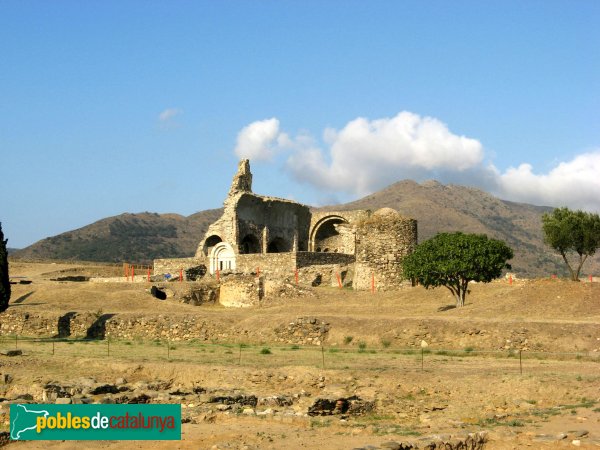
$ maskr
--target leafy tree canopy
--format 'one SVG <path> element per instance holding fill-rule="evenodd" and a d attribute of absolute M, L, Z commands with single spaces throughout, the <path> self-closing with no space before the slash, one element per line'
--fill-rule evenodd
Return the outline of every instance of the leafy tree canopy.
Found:
<path fill-rule="evenodd" d="M 464 306 L 469 281 L 488 282 L 500 276 L 504 268 L 511 268 L 506 262 L 513 257 L 513 251 L 504 242 L 489 238 L 485 235 L 456 233 L 441 233 L 417 246 L 414 252 L 406 257 L 403 262 L 404 276 L 417 281 L 426 288 L 443 286 L 449 289 L 455 297 L 457 306 Z"/>
<path fill-rule="evenodd" d="M 582 267 L 587 258 L 593 255 L 600 246 L 600 217 L 598 214 L 590 213 L 579 210 L 573 211 L 565 207 L 554 209 L 551 213 L 545 213 L 542 218 L 543 229 L 545 242 L 552 248 L 560 253 L 568 268 L 573 281 L 578 281 Z M 569 261 L 567 255 L 572 252 L 576 253 L 578 257 L 574 267 Z"/>

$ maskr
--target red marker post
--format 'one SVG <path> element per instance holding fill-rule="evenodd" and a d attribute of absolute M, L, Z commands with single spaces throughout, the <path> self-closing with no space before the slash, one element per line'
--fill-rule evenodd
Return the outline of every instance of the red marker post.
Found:
<path fill-rule="evenodd" d="M 134 267 L 135 266 L 131 265 L 131 282 L 134 282 Z"/>
<path fill-rule="evenodd" d="M 509 285 L 512 285 L 513 283 L 512 275 L 509 275 Z"/>
<path fill-rule="evenodd" d="M 216 272 L 216 276 L 218 283 L 220 280 L 220 273 L 218 268 L 217 268 Z"/>
<path fill-rule="evenodd" d="M 338 283 L 338 286 L 341 290 L 342 286 L 341 278 L 339 274 L 339 273 L 336 273 L 336 275 Z"/>
<path fill-rule="evenodd" d="M 147 281 L 150 282 L 151 272 L 150 268 L 148 265 L 147 276 Z"/>
<path fill-rule="evenodd" d="M 298 270 L 296 267 L 295 272 L 295 281 L 296 285 L 298 285 L 299 279 L 298 274 Z"/>
<path fill-rule="evenodd" d="M 589 278 L 589 282 L 592 283 L 593 281 L 593 277 L 590 273 Z"/>
<path fill-rule="evenodd" d="M 180 274 L 179 281 L 182 282 L 183 280 L 183 270 L 184 269 L 180 268 Z"/>

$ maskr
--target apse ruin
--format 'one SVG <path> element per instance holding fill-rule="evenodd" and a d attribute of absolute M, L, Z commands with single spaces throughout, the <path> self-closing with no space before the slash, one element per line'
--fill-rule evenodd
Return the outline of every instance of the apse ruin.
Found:
<path fill-rule="evenodd" d="M 224 204 L 224 214 L 209 227 L 194 256 L 190 258 L 160 259 L 154 261 L 154 274 L 175 273 L 194 267 L 206 267 L 206 276 L 219 277 L 257 275 L 273 279 L 297 278 L 299 283 L 343 285 L 360 290 L 373 289 L 387 289 L 399 286 L 402 281 L 402 258 L 413 250 L 417 243 L 417 222 L 387 207 L 373 212 L 369 210 L 333 211 L 312 210 L 307 206 L 293 201 L 252 193 L 252 177 L 249 160 L 241 160 Z"/>

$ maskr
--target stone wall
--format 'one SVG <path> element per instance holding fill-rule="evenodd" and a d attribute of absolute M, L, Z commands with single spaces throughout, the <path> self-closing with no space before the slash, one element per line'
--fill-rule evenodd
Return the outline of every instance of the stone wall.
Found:
<path fill-rule="evenodd" d="M 371 214 L 371 210 L 352 210 L 346 211 L 334 210 L 336 211 L 329 210 L 325 211 L 319 210 L 311 210 L 311 224 L 310 222 L 311 235 L 315 230 L 315 226 L 321 222 L 325 219 L 329 217 L 340 217 L 344 219 L 351 224 L 357 223 L 367 219 Z"/>
<path fill-rule="evenodd" d="M 326 339 L 330 326 L 328 323 L 313 317 L 298 317 L 295 321 L 279 326 L 275 329 L 276 341 L 287 344 L 308 345 L 322 345 Z"/>
<path fill-rule="evenodd" d="M 179 340 L 190 339 L 211 340 L 217 338 L 223 331 L 223 327 L 201 317 L 195 316 L 181 316 L 126 314 L 101 314 L 69 312 L 63 315 L 47 314 L 25 314 L 7 311 L 3 313 L 0 328 L 0 335 L 16 335 L 48 338 L 52 337 L 102 339 L 108 338 L 123 339 L 141 338 L 146 339 L 162 339 Z"/>
<path fill-rule="evenodd" d="M 289 200 L 266 196 L 257 195 L 252 192 L 252 177 L 248 160 L 242 160 L 238 167 L 238 171 L 234 177 L 228 196 L 224 202 L 224 211 L 222 216 L 214 223 L 210 225 L 196 252 L 197 257 L 208 256 L 216 243 L 221 241 L 230 244 L 235 254 L 288 252 L 308 249 L 308 238 L 311 214 L 308 206 Z"/>
<path fill-rule="evenodd" d="M 293 276 L 296 265 L 296 254 L 292 252 L 288 253 L 258 254 L 245 254 L 236 256 L 236 272 L 247 274 L 254 274 L 259 270 L 261 274 L 265 274 L 274 277 L 281 277 Z"/>
<path fill-rule="evenodd" d="M 355 254 L 355 224 L 368 218 L 371 214 L 369 210 L 355 210 L 351 211 L 312 211 L 310 229 L 309 250 L 317 252 L 332 252 L 350 254 Z"/>
<path fill-rule="evenodd" d="M 158 259 L 154 259 L 154 268 L 153 275 L 160 275 L 168 273 L 178 277 L 181 269 L 185 272 L 185 270 L 203 264 L 207 266 L 207 260 L 203 258 L 189 257 L 191 258 L 180 258 Z"/>
<path fill-rule="evenodd" d="M 355 260 L 355 256 L 351 255 L 334 253 L 312 252 L 297 252 L 296 263 L 298 268 L 301 268 L 313 265 L 323 265 L 330 264 L 345 265 L 353 263 Z"/>
<path fill-rule="evenodd" d="M 283 280 L 294 276 L 296 270 L 303 270 L 305 277 L 311 279 L 310 283 L 320 278 L 324 283 L 336 285 L 338 274 L 354 274 L 352 285 L 357 290 L 370 290 L 373 277 L 377 289 L 386 289 L 399 286 L 402 280 L 402 258 L 413 250 L 417 242 L 417 224 L 415 220 L 403 217 L 393 209 L 383 208 L 373 213 L 369 210 L 333 211 L 310 210 L 308 206 L 289 200 L 252 194 L 252 176 L 248 160 L 241 160 L 234 178 L 228 196 L 224 202 L 224 212 L 220 219 L 210 225 L 203 240 L 198 247 L 195 258 L 161 259 L 155 261 L 155 274 L 169 273 L 177 275 L 181 269 L 186 269 L 203 264 L 213 276 L 219 267 L 220 273 L 255 274 L 259 271 L 266 276 Z"/>
<path fill-rule="evenodd" d="M 291 201 L 245 193 L 237 201 L 234 208 L 235 214 L 234 219 L 236 227 L 235 236 L 235 242 L 239 243 L 238 248 L 238 253 L 245 253 L 242 242 L 249 237 L 259 242 L 259 247 L 263 253 L 290 252 L 296 250 L 307 250 L 310 219 L 310 213 L 307 206 Z"/>
<path fill-rule="evenodd" d="M 351 286 L 354 269 L 353 264 L 355 259 L 354 255 L 350 255 L 331 253 L 304 252 L 297 255 L 298 275 L 300 285 L 321 286 L 331 286 L 338 287 L 338 275 L 343 286 Z"/>
<path fill-rule="evenodd" d="M 376 290 L 384 290 L 399 286 L 403 279 L 402 274 L 402 263 L 403 257 L 412 252 L 417 245 L 417 224 L 416 220 L 404 217 L 394 210 L 386 207 L 375 212 L 371 217 L 357 224 L 357 246 L 355 270 L 353 288 L 359 290 L 370 290 L 373 277 Z"/>
<path fill-rule="evenodd" d="M 265 322 L 259 308 L 250 316 L 227 316 L 202 311 L 192 314 L 136 314 L 132 313 L 102 314 L 68 312 L 59 314 L 41 312 L 35 313 L 26 313 L 11 308 L 0 314 L 0 336 L 23 336 L 49 338 L 53 337 L 130 339 L 195 340 L 223 343 L 268 343 L 281 342 L 299 345 L 303 340 L 316 345 L 315 337 L 328 346 L 345 346 L 346 336 L 353 336 L 352 347 L 363 341 L 370 348 L 381 348 L 383 340 L 389 341 L 392 349 L 420 349 L 421 341 L 425 340 L 433 353 L 438 349 L 461 351 L 467 347 L 483 350 L 502 351 L 508 357 L 509 351 L 540 352 L 580 352 L 596 359 L 600 351 L 600 345 L 593 336 L 597 336 L 598 326 L 593 323 L 569 322 L 530 322 L 525 325 L 519 322 L 500 322 L 470 318 L 459 324 L 452 320 L 415 318 L 363 318 L 359 320 L 345 317 L 313 317 L 299 321 L 297 316 L 281 317 L 281 322 Z M 326 335 L 319 331 L 323 324 L 327 325 Z M 312 342 L 304 337 L 313 337 Z"/>

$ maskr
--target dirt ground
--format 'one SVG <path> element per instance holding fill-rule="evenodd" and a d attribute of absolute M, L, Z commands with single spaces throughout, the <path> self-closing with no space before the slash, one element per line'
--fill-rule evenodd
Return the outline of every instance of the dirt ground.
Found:
<path fill-rule="evenodd" d="M 25 348 L 23 357 L 0 357 L 0 372 L 12 374 L 13 382 L 3 387 L 7 400 L 55 380 L 74 385 L 84 376 L 98 383 L 112 383 L 120 377 L 130 385 L 160 380 L 174 389 L 191 393 L 183 396 L 165 394 L 170 401 L 182 403 L 182 413 L 190 420 L 182 425 L 182 442 L 85 442 L 85 448 L 280 449 L 311 448 L 344 449 L 377 447 L 388 440 L 421 442 L 435 435 L 462 435 L 487 429 L 490 449 L 600 447 L 600 284 L 557 280 L 515 280 L 473 285 L 465 308 L 455 309 L 448 290 L 406 287 L 396 292 L 359 293 L 327 287 L 314 289 L 308 296 L 268 299 L 258 308 L 228 309 L 217 306 L 193 306 L 174 301 L 157 302 L 147 293 L 150 283 L 102 283 L 50 281 L 63 276 L 114 276 L 115 268 L 102 266 L 13 262 L 9 270 L 13 281 L 30 280 L 31 284 L 14 284 L 10 308 L 31 312 L 102 311 L 112 313 L 148 313 L 178 316 L 198 315 L 231 328 L 270 329 L 297 316 L 315 316 L 332 325 L 326 343 L 326 367 L 321 367 L 318 349 L 296 349 L 270 341 L 271 333 L 250 335 L 244 359 L 237 361 L 234 344 L 241 342 L 233 333 L 215 343 L 180 345 L 170 358 L 150 352 L 151 342 L 116 343 L 110 360 L 101 350 L 102 342 L 61 347 L 55 354 Z M 285 407 L 257 406 L 250 411 L 220 408 L 190 391 L 199 385 L 206 393 L 241 393 L 262 398 L 282 396 L 293 400 Z M 373 403 L 374 410 L 358 415 L 307 416 L 307 411 L 317 398 L 339 399 L 353 396 Z M 81 448 L 81 442 L 23 442 L 8 444 L 17 448 Z M 429 344 L 423 365 L 419 354 L 422 339 Z M 191 354 L 222 355 L 195 362 Z M 515 351 L 524 350 L 522 375 Z M 270 345 L 272 354 L 259 355 L 260 348 Z M 173 283 L 173 289 L 183 289 L 186 283 Z M 10 347 L 10 341 L 2 341 L 2 347 Z"/>

